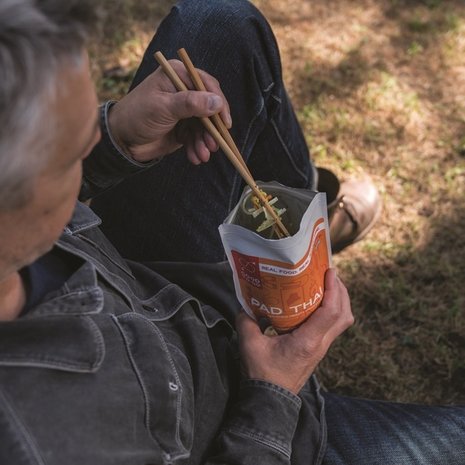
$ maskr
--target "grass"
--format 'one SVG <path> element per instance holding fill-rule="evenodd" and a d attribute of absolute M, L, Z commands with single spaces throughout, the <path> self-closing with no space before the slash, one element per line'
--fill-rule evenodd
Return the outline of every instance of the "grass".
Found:
<path fill-rule="evenodd" d="M 254 0 L 272 23 L 281 48 L 285 81 L 316 163 L 332 169 L 342 178 L 370 175 L 383 196 L 383 216 L 368 237 L 335 257 L 335 262 L 350 291 L 356 324 L 334 344 L 318 371 L 326 387 L 340 393 L 401 401 L 417 401 L 431 403 L 465 403 L 465 67 L 465 4 L 460 0 L 361 0 L 357 2 L 316 0 L 312 1 Z M 154 28 L 173 2 L 149 2 L 145 0 L 104 0 L 108 17 L 102 41 L 92 47 L 95 79 L 102 99 L 122 96 Z"/>

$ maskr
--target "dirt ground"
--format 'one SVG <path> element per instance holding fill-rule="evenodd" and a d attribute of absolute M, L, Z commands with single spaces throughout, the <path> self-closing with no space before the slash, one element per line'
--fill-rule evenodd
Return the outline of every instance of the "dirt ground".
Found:
<path fill-rule="evenodd" d="M 326 388 L 345 394 L 402 401 L 465 403 L 465 3 L 460 0 L 293 0 L 254 0 L 272 24 L 280 46 L 285 80 L 316 164 L 333 169 L 342 179 L 370 176 L 379 188 L 383 199 L 383 216 L 368 237 L 335 257 L 335 262 L 350 291 L 356 323 L 333 347 L 318 371 Z M 107 19 L 102 41 L 93 45 L 94 72 L 101 99 L 118 97 L 124 92 L 153 29 L 174 1 L 116 0 L 107 5 Z"/>

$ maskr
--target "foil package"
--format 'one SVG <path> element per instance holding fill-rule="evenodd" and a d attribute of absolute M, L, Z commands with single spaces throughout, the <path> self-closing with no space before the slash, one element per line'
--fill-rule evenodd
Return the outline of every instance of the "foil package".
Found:
<path fill-rule="evenodd" d="M 219 228 L 223 245 L 233 272 L 235 291 L 240 302 L 247 313 L 256 319 L 266 318 L 278 333 L 287 332 L 295 328 L 307 318 L 322 303 L 324 292 L 324 274 L 331 265 L 331 252 L 326 201 L 326 194 L 307 190 L 287 187 L 275 182 L 257 182 L 258 187 L 278 200 L 272 205 L 279 211 L 285 210 L 281 218 L 291 236 L 278 239 L 272 227 L 260 231 L 265 218 L 261 215 L 253 215 L 253 194 L 250 188 L 246 186 L 238 203 Z"/>

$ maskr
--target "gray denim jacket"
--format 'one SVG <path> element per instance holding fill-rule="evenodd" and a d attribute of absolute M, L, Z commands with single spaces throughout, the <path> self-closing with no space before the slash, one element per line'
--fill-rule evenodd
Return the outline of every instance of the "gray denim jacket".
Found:
<path fill-rule="evenodd" d="M 0 324 L 0 465 L 75 465 L 224 464 L 237 465 L 312 464 L 321 462 L 326 442 L 322 400 L 316 380 L 312 378 L 298 396 L 268 382 L 241 379 L 232 319 L 238 308 L 229 278 L 227 265 L 160 264 L 146 265 L 124 261 L 98 228 L 100 220 L 88 207 L 78 202 L 73 218 L 58 243 L 58 247 L 82 259 L 82 264 L 62 288 L 47 295 L 43 302 L 18 320 Z M 94 195 L 145 167 L 128 159 L 113 146 L 106 130 L 104 106 L 102 110 L 103 139 L 86 162 L 83 197 Z M 160 272 L 177 283 L 168 281 Z"/>

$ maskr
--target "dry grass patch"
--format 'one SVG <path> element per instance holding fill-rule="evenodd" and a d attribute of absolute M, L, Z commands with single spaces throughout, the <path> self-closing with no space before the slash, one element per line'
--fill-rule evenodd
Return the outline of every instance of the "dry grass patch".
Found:
<path fill-rule="evenodd" d="M 103 22 L 97 38 L 91 46 L 90 52 L 93 65 L 92 71 L 97 87 L 100 100 L 104 100 L 121 98 L 127 91 L 144 53 L 145 49 L 161 21 L 175 2 L 171 0 L 148 1 L 130 0 L 102 0 L 101 7 Z"/>

